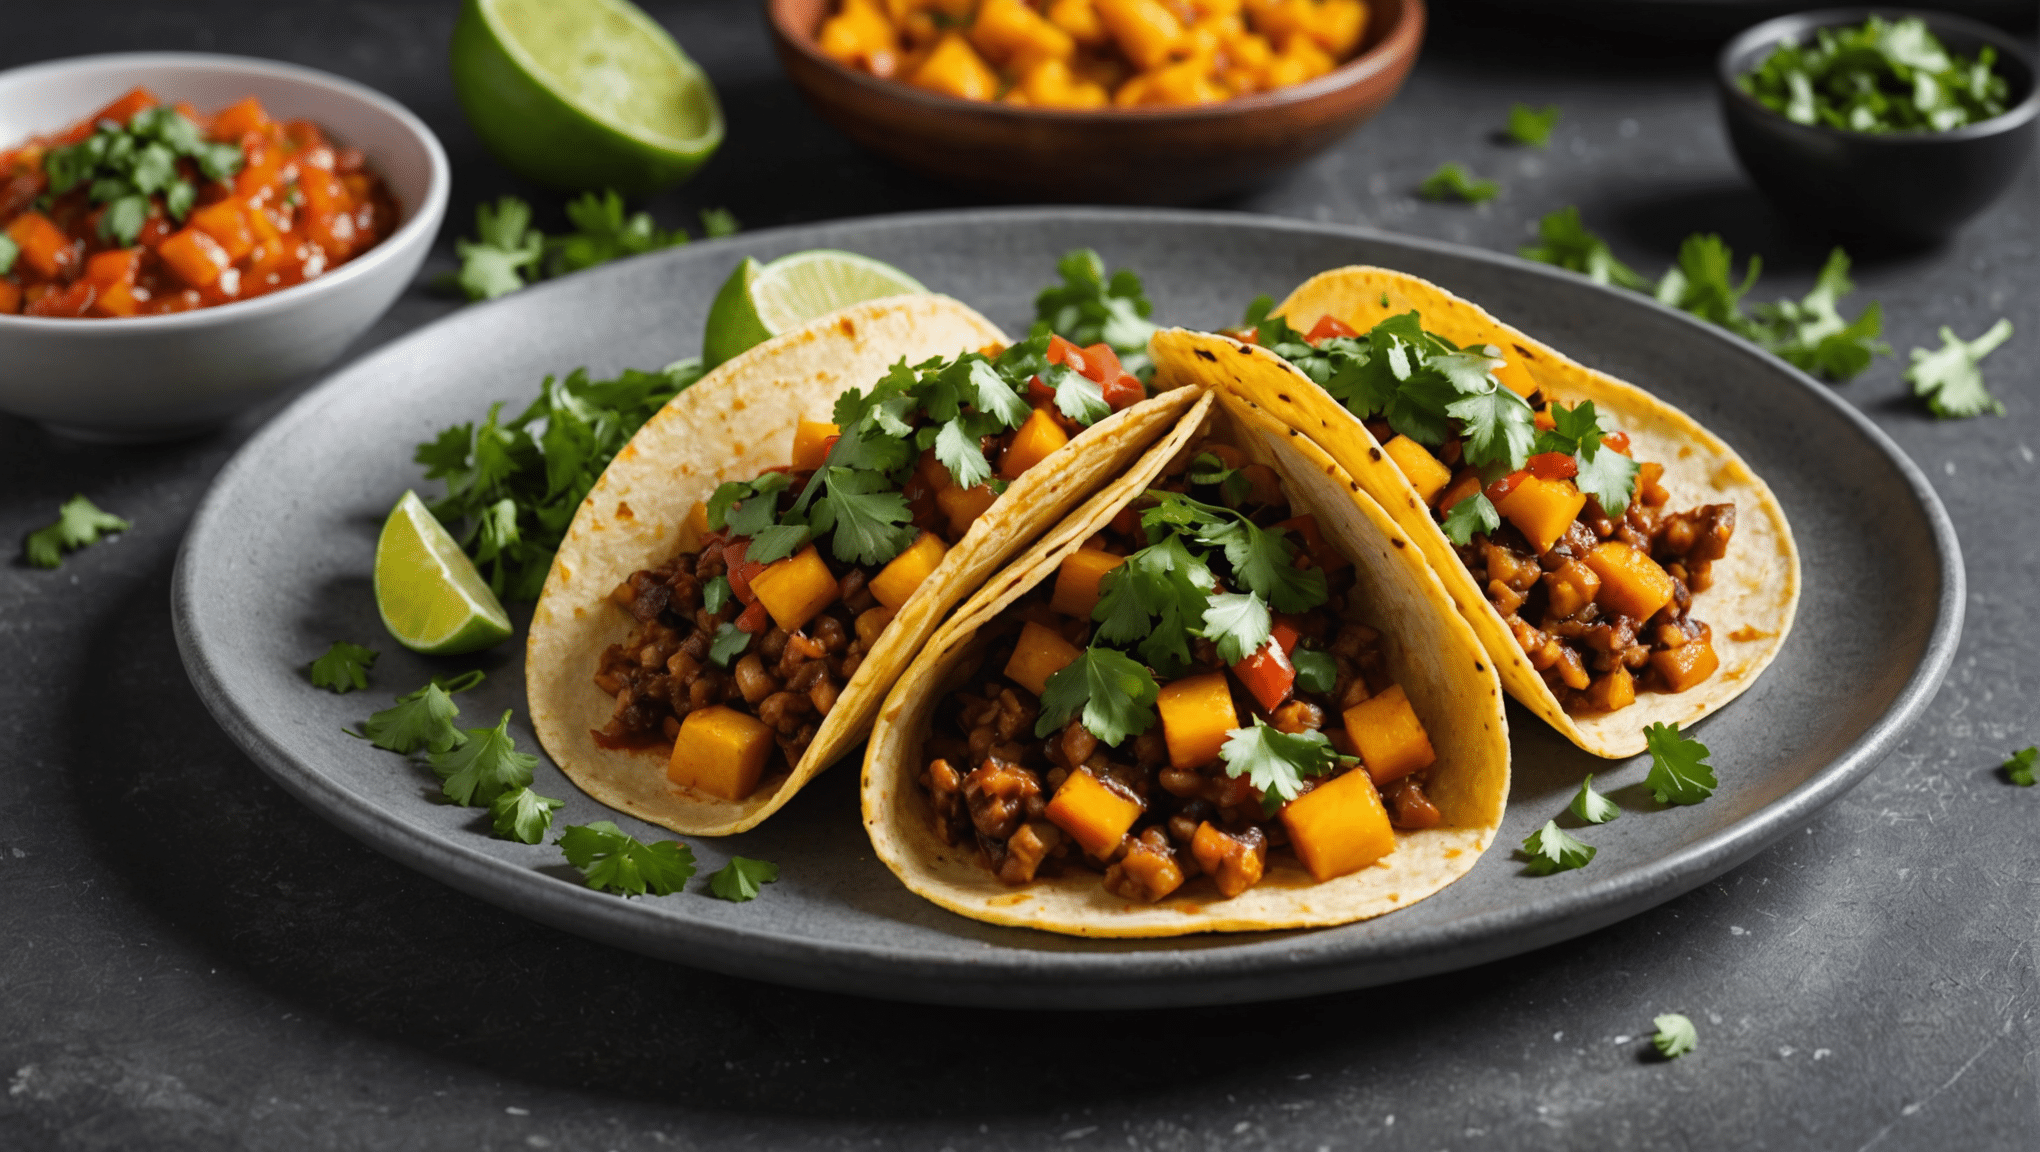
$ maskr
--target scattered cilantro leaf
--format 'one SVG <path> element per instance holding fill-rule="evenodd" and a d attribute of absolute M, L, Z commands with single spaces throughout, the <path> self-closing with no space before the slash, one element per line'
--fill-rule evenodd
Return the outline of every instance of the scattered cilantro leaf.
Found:
<path fill-rule="evenodd" d="M 1561 116 L 1559 107 L 1551 104 L 1540 111 L 1518 102 L 1513 104 L 1509 113 L 1506 130 L 1507 137 L 1519 144 L 1541 148 L 1548 146 L 1551 135 Z"/>
<path fill-rule="evenodd" d="M 542 796 L 525 786 L 502 792 L 490 803 L 493 831 L 500 836 L 533 845 L 541 843 L 550 828 L 554 811 L 564 806 L 563 801 Z"/>
<path fill-rule="evenodd" d="M 1335 658 L 1328 652 L 1311 649 L 1299 648 L 1291 653 L 1290 658 L 1296 672 L 1296 683 L 1306 692 L 1329 693 L 1336 687 L 1338 671 Z"/>
<path fill-rule="evenodd" d="M 310 665 L 310 679 L 313 686 L 327 688 L 338 694 L 367 688 L 367 670 L 372 667 L 379 655 L 376 651 L 344 641 L 337 641 Z"/>
<path fill-rule="evenodd" d="M 1814 289 L 1800 301 L 1783 300 L 1753 306 L 1752 339 L 1808 373 L 1832 380 L 1846 382 L 1862 372 L 1876 355 L 1889 355 L 1892 349 L 1881 340 L 1881 306 L 1873 301 L 1854 322 L 1842 317 L 1837 303 L 1855 290 L 1848 276 L 1850 261 L 1843 248 L 1833 248 L 1818 277 Z"/>
<path fill-rule="evenodd" d="M 404 754 L 424 748 L 434 753 L 440 753 L 464 743 L 468 737 L 453 723 L 460 711 L 452 699 L 453 690 L 436 682 L 398 698 L 392 706 L 371 715 L 363 725 L 364 734 L 375 747 Z"/>
<path fill-rule="evenodd" d="M 1448 162 L 1443 164 L 1420 184 L 1418 191 L 1423 198 L 1434 201 L 1454 199 L 1470 203 L 1483 202 L 1494 198 L 1500 192 L 1500 185 L 1492 180 L 1475 178 L 1461 164 Z"/>
<path fill-rule="evenodd" d="M 1751 256 L 1746 266 L 1746 274 L 1740 286 L 1734 282 L 1734 254 L 1719 235 L 1694 233 L 1683 239 L 1675 265 L 1664 274 L 1654 292 L 1659 301 L 1741 334 L 1748 331 L 1739 301 L 1753 288 L 1761 272 L 1761 257 Z"/>
<path fill-rule="evenodd" d="M 2012 783 L 2020 786 L 2029 787 L 2034 786 L 2036 761 L 2040 761 L 2040 747 L 2031 746 L 2014 753 L 2000 765 Z"/>
<path fill-rule="evenodd" d="M 779 871 L 778 866 L 770 862 L 737 856 L 731 858 L 725 866 L 710 876 L 710 891 L 717 897 L 734 902 L 747 902 L 757 897 L 763 884 L 777 882 Z"/>
<path fill-rule="evenodd" d="M 769 525 L 755 534 L 745 556 L 745 560 L 768 564 L 793 555 L 805 546 L 809 538 L 809 531 L 806 526 L 797 524 Z"/>
<path fill-rule="evenodd" d="M 1493 532 L 1499 528 L 1500 520 L 1498 510 L 1483 492 L 1476 492 L 1452 506 L 1441 524 L 1444 532 L 1453 543 L 1464 546 L 1470 543 L 1474 535 Z"/>
<path fill-rule="evenodd" d="M 1579 790 L 1569 807 L 1574 815 L 1590 824 L 1603 824 L 1618 818 L 1621 814 L 1620 807 L 1592 787 L 1592 774 L 1588 774 L 1583 780 Z"/>
<path fill-rule="evenodd" d="M 1116 747 L 1129 736 L 1146 732 L 1157 721 L 1154 706 L 1160 688 L 1147 668 L 1114 649 L 1092 647 L 1048 679 L 1042 698 L 1040 715 L 1034 732 L 1043 738 L 1065 727 L 1072 718 L 1080 716 L 1084 728 L 1106 745 Z"/>
<path fill-rule="evenodd" d="M 727 668 L 731 660 L 743 653 L 748 647 L 753 634 L 738 629 L 733 622 L 724 622 L 719 628 L 711 644 L 709 657 L 717 666 Z"/>
<path fill-rule="evenodd" d="M 970 401 L 979 411 L 997 419 L 1006 427 L 1015 429 L 1031 415 L 1031 407 L 1023 396 L 999 371 L 991 362 L 980 358 L 970 358 L 965 378 L 971 390 Z"/>
<path fill-rule="evenodd" d="M 2002 318 L 1973 341 L 1964 341 L 1945 325 L 1938 332 L 1944 346 L 1933 350 L 1915 348 L 1910 351 L 1911 366 L 1904 375 L 1916 395 L 1926 399 L 1930 411 L 1940 419 L 1966 418 L 1986 413 L 2005 415 L 2005 406 L 1988 391 L 1980 369 L 1980 362 L 2014 333 L 2010 319 Z"/>
<path fill-rule="evenodd" d="M 1146 382 L 1154 371 L 1146 346 L 1158 327 L 1147 319 L 1153 311 L 1139 276 L 1124 268 L 1107 277 L 1103 260 L 1094 249 L 1076 249 L 1065 254 L 1056 265 L 1061 284 L 1044 289 L 1036 298 L 1036 320 L 1029 335 L 1059 334 L 1080 348 L 1102 342 L 1113 348 L 1126 371 Z"/>
<path fill-rule="evenodd" d="M 587 825 L 566 827 L 555 842 L 571 864 L 583 873 L 588 888 L 637 897 L 649 892 L 663 896 L 679 890 L 696 870 L 691 848 L 679 841 L 669 840 L 646 844 L 633 839 L 609 821 L 597 821 Z"/>
<path fill-rule="evenodd" d="M 1265 603 L 1257 593 L 1223 593 L 1210 596 L 1204 610 L 1203 636 L 1216 642 L 1221 660 L 1230 666 L 1257 652 L 1268 643 L 1271 634 L 1272 618 Z"/>
<path fill-rule="evenodd" d="M 1542 217 L 1539 224 L 1540 243 L 1519 248 L 1519 255 L 1525 258 L 1554 265 L 1584 274 L 1596 282 L 1638 290 L 1648 289 L 1649 283 L 1643 277 L 1614 257 L 1607 244 L 1583 225 L 1577 207 L 1569 206 Z"/>
<path fill-rule="evenodd" d="M 505 792 L 529 787 L 538 758 L 534 755 L 518 752 L 507 727 L 513 713 L 506 709 L 495 728 L 468 729 L 464 742 L 444 751 L 434 751 L 430 757 L 430 767 L 441 780 L 444 794 L 457 804 L 464 806 L 489 804 Z"/>
<path fill-rule="evenodd" d="M 1679 725 L 1657 723 L 1646 726 L 1645 733 L 1652 765 L 1644 783 L 1659 803 L 1696 804 L 1708 798 L 1718 785 L 1712 766 L 1705 762 L 1710 753 L 1704 744 L 1680 734 Z"/>
<path fill-rule="evenodd" d="M 586 192 L 569 203 L 564 210 L 575 231 L 544 240 L 549 275 L 560 276 L 621 258 L 688 243 L 685 229 L 660 230 L 647 212 L 639 211 L 626 216 L 622 196 L 612 189 L 600 193 Z"/>
<path fill-rule="evenodd" d="M 968 433 L 964 419 L 959 417 L 941 425 L 933 446 L 938 462 L 948 469 L 956 485 L 965 488 L 973 487 L 991 478 L 993 470 L 983 451 L 978 437 Z"/>
<path fill-rule="evenodd" d="M 698 214 L 705 238 L 713 239 L 723 238 L 737 234 L 742 229 L 739 221 L 726 207 L 704 208 Z"/>
<path fill-rule="evenodd" d="M 1529 858 L 1527 873 L 1536 876 L 1545 876 L 1586 866 L 1596 855 L 1597 849 L 1573 837 L 1558 826 L 1555 820 L 1548 820 L 1546 824 L 1524 840 L 1522 850 Z"/>
<path fill-rule="evenodd" d="M 496 298 L 518 290 L 537 278 L 546 243 L 541 233 L 530 227 L 531 207 L 519 198 L 504 195 L 493 205 L 483 203 L 476 206 L 476 242 L 457 238 L 455 247 L 462 266 L 455 280 L 470 301 Z"/>
<path fill-rule="evenodd" d="M 30 566 L 53 569 L 60 566 L 63 552 L 78 550 L 99 542 L 104 533 L 127 531 L 133 526 L 129 521 L 101 510 L 81 493 L 60 504 L 58 521 L 28 534 L 24 543 L 24 558 Z"/>
<path fill-rule="evenodd" d="M 586 192 L 565 205 L 570 231 L 549 237 L 532 226 L 533 211 L 527 202 L 515 196 L 501 196 L 495 203 L 476 206 L 476 240 L 457 239 L 455 249 L 463 265 L 453 279 L 469 300 L 491 299 L 513 292 L 546 276 L 558 277 L 625 257 L 686 244 L 690 238 L 684 228 L 661 230 L 645 210 L 627 214 L 623 199 L 614 189 Z M 712 209 L 701 213 L 704 230 L 710 236 L 730 235 L 737 231 L 736 221 L 726 210 Z"/>
<path fill-rule="evenodd" d="M 1310 730 L 1295 734 L 1280 731 L 1256 716 L 1252 726 L 1231 730 L 1219 753 L 1229 777 L 1247 777 L 1250 784 L 1263 793 L 1263 808 L 1270 815 L 1302 793 L 1303 778 L 1329 774 L 1339 763 L 1358 763 L 1358 758 L 1339 754 L 1322 731 Z"/>
<path fill-rule="evenodd" d="M 1697 1044 L 1697 1030 L 1689 1018 L 1681 1014 L 1672 1013 L 1656 1016 L 1653 1021 L 1656 1031 L 1653 1037 L 1653 1043 L 1660 1056 L 1668 1060 L 1676 1058 L 1694 1050 Z"/>

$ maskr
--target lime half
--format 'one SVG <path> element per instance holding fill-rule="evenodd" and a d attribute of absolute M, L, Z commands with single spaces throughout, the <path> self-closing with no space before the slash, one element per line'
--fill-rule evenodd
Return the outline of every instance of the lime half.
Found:
<path fill-rule="evenodd" d="M 374 570 L 374 587 L 377 604 L 387 631 L 406 647 L 427 654 L 457 654 L 481 650 L 509 638 L 514 631 L 507 614 L 466 554 L 414 493 L 407 491 L 387 517 L 378 540 Z"/>
<path fill-rule="evenodd" d="M 848 251 L 820 249 L 792 254 L 762 265 L 748 257 L 736 268 L 720 290 L 709 312 L 703 343 L 703 361 L 710 368 L 771 337 L 851 304 L 889 296 L 926 292 L 926 288 L 909 275 L 886 263 Z"/>
<path fill-rule="evenodd" d="M 659 24 L 626 0 L 465 0 L 451 43 L 451 64 L 456 91 L 474 128 L 495 155 L 513 170 L 539 183 L 566 190 L 614 188 L 623 193 L 647 193 L 686 179 L 714 152 L 725 134 L 722 113 L 711 83 Z"/>

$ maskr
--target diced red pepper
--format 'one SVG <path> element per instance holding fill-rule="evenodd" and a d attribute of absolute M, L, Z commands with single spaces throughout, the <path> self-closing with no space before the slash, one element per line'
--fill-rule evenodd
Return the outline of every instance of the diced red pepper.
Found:
<path fill-rule="evenodd" d="M 1354 337 L 1360 335 L 1357 331 L 1345 323 L 1330 315 L 1326 315 L 1321 317 L 1305 337 L 1307 342 L 1314 344 L 1336 337 Z"/>
<path fill-rule="evenodd" d="M 1617 431 L 1602 436 L 1602 446 L 1624 455 L 1631 455 L 1630 441 L 1626 432 Z"/>
<path fill-rule="evenodd" d="M 1297 631 L 1287 623 L 1278 621 L 1271 627 L 1271 638 L 1259 651 L 1232 666 L 1235 675 L 1263 708 L 1271 713 L 1290 697 L 1295 679 L 1295 669 L 1289 657 L 1299 638 Z"/>
<path fill-rule="evenodd" d="M 1030 378 L 1028 384 L 1028 392 L 1030 404 L 1037 407 L 1052 406 L 1056 398 L 1056 391 L 1051 388 L 1037 375 Z"/>
<path fill-rule="evenodd" d="M 1122 373 L 1103 385 L 1102 394 L 1104 401 L 1116 412 L 1140 402 L 1146 398 L 1146 387 L 1135 377 L 1129 374 Z"/>
<path fill-rule="evenodd" d="M 1106 384 L 1125 372 L 1115 350 L 1108 344 L 1100 342 L 1081 349 L 1087 367 L 1082 370 L 1088 377 L 1101 384 Z"/>
<path fill-rule="evenodd" d="M 1511 473 L 1486 486 L 1485 493 L 1490 502 L 1497 503 L 1503 499 L 1523 481 L 1531 475 L 1526 469 Z"/>
<path fill-rule="evenodd" d="M 1052 365 L 1059 363 L 1065 364 L 1081 374 L 1087 374 L 1088 365 L 1082 350 L 1058 334 L 1052 335 L 1046 355 L 1047 362 Z"/>
<path fill-rule="evenodd" d="M 770 624 L 769 612 L 763 602 L 753 602 L 736 618 L 735 625 L 741 631 L 754 634 L 763 633 Z"/>
<path fill-rule="evenodd" d="M 1538 478 L 1546 480 L 1568 479 L 1576 476 L 1578 471 L 1577 462 L 1571 454 L 1559 452 L 1547 452 L 1531 456 L 1527 462 L 1529 471 Z"/>

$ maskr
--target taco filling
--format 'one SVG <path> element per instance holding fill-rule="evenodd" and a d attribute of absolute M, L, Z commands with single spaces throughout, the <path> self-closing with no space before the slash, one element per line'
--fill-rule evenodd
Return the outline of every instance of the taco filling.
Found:
<path fill-rule="evenodd" d="M 775 760 L 797 765 L 843 689 L 894 617 L 1007 486 L 1098 420 L 1146 398 L 1146 389 L 1103 343 L 1081 350 L 1058 336 L 1042 336 L 1011 346 L 908 366 L 903 360 L 867 392 L 853 388 L 836 399 L 833 423 L 801 420 L 794 434 L 790 466 L 720 486 L 690 513 L 685 538 L 695 542 L 654 567 L 633 571 L 609 597 L 632 621 L 627 637 L 603 650 L 593 670 L 596 685 L 616 700 L 612 715 L 593 737 L 605 749 L 673 744 L 668 779 L 732 802 L 750 796 Z"/>
<path fill-rule="evenodd" d="M 1640 692 L 1681 693 L 1709 679 L 1719 665 L 1709 624 L 1690 615 L 1694 595 L 1710 587 L 1712 564 L 1726 556 L 1736 524 L 1736 504 L 1719 502 L 1672 512 L 1662 463 L 1634 460 L 1627 433 L 1604 428 L 1590 399 L 1570 408 L 1545 398 L 1523 368 L 1501 358 L 1494 347 L 1462 348 L 1426 330 L 1415 310 L 1383 320 L 1364 335 L 1329 314 L 1301 334 L 1280 317 L 1253 316 L 1250 327 L 1226 333 L 1280 354 L 1358 418 L 1431 510 L 1463 563 L 1561 705 L 1575 715 L 1605 713 L 1629 706 Z"/>
<path fill-rule="evenodd" d="M 1260 883 L 1272 853 L 1290 853 L 1320 882 L 1360 870 L 1396 849 L 1395 829 L 1429 829 L 1442 819 L 1424 789 L 1435 757 L 1425 725 L 1387 670 L 1382 635 L 1369 625 L 1350 561 L 1327 545 L 1312 515 L 1294 515 L 1277 474 L 1221 441 L 1204 439 L 1176 457 L 1158 481 L 980 631 L 987 645 L 980 669 L 938 705 L 919 782 L 932 804 L 937 833 L 948 845 L 974 845 L 982 865 L 1008 884 L 1090 873 L 1113 895 L 1142 904 L 1157 902 L 1202 875 L 1227 899 Z"/>

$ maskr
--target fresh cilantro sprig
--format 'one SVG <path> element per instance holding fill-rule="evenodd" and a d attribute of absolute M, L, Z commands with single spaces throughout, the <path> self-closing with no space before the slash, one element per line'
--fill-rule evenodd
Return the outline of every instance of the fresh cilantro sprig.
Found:
<path fill-rule="evenodd" d="M 1256 716 L 1252 726 L 1231 730 L 1219 753 L 1231 778 L 1247 777 L 1250 785 L 1261 791 L 1264 811 L 1270 816 L 1302 793 L 1304 778 L 1330 774 L 1339 764 L 1357 764 L 1359 758 L 1338 753 L 1322 731 L 1310 730 L 1293 734 L 1280 731 Z"/>
<path fill-rule="evenodd" d="M 1448 162 L 1443 164 L 1419 185 L 1418 192 L 1423 198 L 1434 201 L 1453 199 L 1469 203 L 1477 203 L 1493 199 L 1501 190 L 1500 184 L 1493 180 L 1474 177 L 1463 165 Z"/>
<path fill-rule="evenodd" d="M 456 253 L 462 265 L 455 279 L 469 300 L 492 299 L 522 289 L 528 280 L 536 280 L 544 250 L 544 236 L 530 226 L 532 213 L 529 204 L 517 197 L 503 196 L 495 204 L 481 203 L 476 206 L 476 240 L 456 239 Z"/>
<path fill-rule="evenodd" d="M 1518 101 L 1511 106 L 1505 130 L 1508 138 L 1519 144 L 1539 148 L 1547 147 L 1551 135 L 1561 116 L 1559 106 L 1549 105 L 1540 111 Z"/>
<path fill-rule="evenodd" d="M 215 182 L 232 178 L 246 163 L 241 144 L 207 141 L 198 125 L 169 106 L 157 106 L 137 112 L 125 126 L 110 120 L 100 121 L 92 135 L 77 143 L 49 150 L 43 161 L 50 196 L 59 196 L 86 182 L 91 203 L 106 205 L 97 225 L 100 237 L 123 246 L 133 245 L 150 212 L 151 198 L 160 196 L 166 215 L 181 223 L 195 204 L 198 189 L 179 167 L 179 159 L 189 159 L 200 175 Z"/>
<path fill-rule="evenodd" d="M 311 684 L 341 694 L 367 688 L 367 670 L 372 667 L 379 655 L 375 650 L 343 641 L 336 641 L 309 666 Z"/>
<path fill-rule="evenodd" d="M 779 874 L 778 866 L 770 862 L 737 856 L 731 858 L 724 867 L 710 876 L 710 888 L 713 896 L 733 902 L 747 902 L 759 896 L 763 884 L 776 882 Z"/>
<path fill-rule="evenodd" d="M 467 741 L 467 735 L 453 723 L 460 711 L 451 696 L 479 685 L 486 675 L 477 669 L 451 678 L 436 677 L 424 687 L 399 697 L 391 707 L 372 714 L 363 725 L 363 736 L 376 747 L 408 755 L 422 748 L 437 754 Z"/>
<path fill-rule="evenodd" d="M 49 569 L 59 568 L 64 552 L 78 550 L 96 543 L 108 532 L 123 532 L 133 527 L 130 521 L 103 511 L 81 493 L 75 495 L 60 505 L 58 521 L 28 534 L 24 542 L 24 559 L 30 566 Z"/>
<path fill-rule="evenodd" d="M 1645 735 L 1652 764 L 1644 783 L 1658 802 L 1685 805 L 1697 804 L 1711 796 L 1718 785 L 1712 766 L 1705 762 L 1710 754 L 1705 745 L 1680 733 L 1677 722 L 1669 724 L 1655 723 L 1646 727 Z"/>
<path fill-rule="evenodd" d="M 1656 1030 L 1652 1043 L 1662 1058 L 1669 1060 L 1693 1051 L 1697 1044 L 1697 1031 L 1692 1021 L 1682 1014 L 1670 1013 L 1654 1017 L 1653 1023 Z"/>
<path fill-rule="evenodd" d="M 1575 838 L 1559 827 L 1555 820 L 1548 820 L 1546 824 L 1525 839 L 1521 850 L 1529 857 L 1527 872 L 1534 876 L 1545 876 L 1586 866 L 1596 855 L 1598 849 Z"/>
<path fill-rule="evenodd" d="M 490 804 L 493 831 L 499 836 L 532 845 L 540 844 L 550 828 L 554 812 L 564 806 L 564 802 L 537 794 L 528 785 L 500 793 Z"/>
<path fill-rule="evenodd" d="M 1106 276 L 1104 261 L 1094 249 L 1076 249 L 1065 254 L 1056 265 L 1062 284 L 1044 289 L 1036 298 L 1036 319 L 1029 336 L 1040 337 L 1054 332 L 1082 348 L 1102 341 L 1114 349 L 1126 371 L 1146 382 L 1154 370 L 1147 349 L 1149 340 L 1159 328 L 1148 319 L 1153 309 L 1138 275 L 1124 268 Z"/>
<path fill-rule="evenodd" d="M 1442 521 L 1441 527 L 1450 540 L 1457 545 L 1468 545 L 1476 534 L 1492 533 L 1500 527 L 1499 511 L 1483 492 L 1476 492 L 1453 506 Z"/>
<path fill-rule="evenodd" d="M 1556 427 L 1540 432 L 1533 448 L 1533 453 L 1557 452 L 1572 456 L 1577 471 L 1573 481 L 1580 491 L 1594 498 L 1608 515 L 1619 516 L 1625 510 L 1632 495 L 1639 466 L 1630 456 L 1604 448 L 1603 441 L 1608 433 L 1600 427 L 1594 403 L 1588 400 L 1569 408 L 1555 401 L 1545 409 Z"/>
<path fill-rule="evenodd" d="M 685 229 L 660 230 L 648 212 L 640 211 L 626 215 L 623 197 L 612 189 L 601 193 L 587 192 L 568 203 L 564 211 L 574 231 L 545 240 L 547 273 L 556 277 L 618 259 L 687 243 L 690 239 Z"/>
<path fill-rule="evenodd" d="M 1617 819 L 1621 814 L 1620 807 L 1592 787 L 1593 774 L 1588 774 L 1582 781 L 1580 788 L 1569 806 L 1570 811 L 1578 818 L 1590 824 L 1603 824 Z"/>
<path fill-rule="evenodd" d="M 1154 707 L 1160 688 L 1147 667 L 1112 648 L 1089 647 L 1072 663 L 1050 676 L 1044 688 L 1035 735 L 1047 738 L 1079 716 L 1084 728 L 1104 744 L 1115 747 L 1131 736 L 1145 732 L 1157 721 Z"/>
<path fill-rule="evenodd" d="M 1941 419 L 1965 418 L 1987 413 L 2004 416 L 2005 406 L 1989 392 L 1980 370 L 1980 362 L 2013 334 L 2012 321 L 2003 317 L 1975 340 L 1964 341 L 1945 325 L 1939 331 L 1942 347 L 1931 350 L 1914 347 L 1909 354 L 1911 365 L 1904 375 L 1917 396 L 1924 398 L 1932 414 Z"/>
<path fill-rule="evenodd" d="M 555 841 L 570 864 L 583 873 L 587 887 L 624 896 L 667 895 L 679 890 L 697 869 L 690 846 L 670 839 L 646 845 L 622 832 L 612 821 L 597 821 L 587 825 L 566 827 Z"/>
<path fill-rule="evenodd" d="M 2035 783 L 2035 772 L 2036 762 L 2040 762 L 2040 746 L 2030 746 L 2014 753 L 2002 763 L 2001 767 L 2012 784 L 2031 788 Z"/>
<path fill-rule="evenodd" d="M 462 266 L 452 279 L 469 300 L 492 299 L 518 290 L 546 276 L 558 277 L 617 259 L 685 244 L 690 240 L 685 228 L 660 229 L 646 211 L 626 214 L 624 200 L 615 190 L 584 193 L 566 205 L 565 213 L 573 230 L 549 237 L 532 227 L 533 212 L 529 203 L 515 196 L 502 196 L 493 204 L 476 205 L 476 240 L 458 239 L 455 247 Z M 712 238 L 733 235 L 738 229 L 736 218 L 725 209 L 704 209 L 700 214 L 704 234 Z"/>
<path fill-rule="evenodd" d="M 1754 305 L 1748 327 L 1752 339 L 1802 370 L 1829 380 L 1848 381 L 1865 370 L 1876 355 L 1890 355 L 1890 347 L 1879 339 L 1882 329 L 1881 304 L 1873 300 L 1853 322 L 1839 313 L 1838 301 L 1855 290 L 1848 276 L 1851 261 L 1843 250 L 1835 247 L 1824 264 L 1813 290 L 1798 302 L 1787 299 Z"/>
<path fill-rule="evenodd" d="M 506 709 L 495 727 L 470 729 L 465 732 L 465 739 L 448 749 L 432 752 L 428 762 L 434 773 L 441 779 L 443 793 L 455 803 L 464 806 L 489 805 L 504 793 L 526 788 L 532 783 L 537 756 L 517 751 L 514 737 L 507 730 L 513 712 Z"/>
<path fill-rule="evenodd" d="M 1597 283 L 1647 291 L 1651 286 L 1646 279 L 1616 258 L 1603 240 L 1585 227 L 1575 206 L 1568 206 L 1541 217 L 1539 224 L 1539 244 L 1521 247 L 1518 254 L 1525 258 L 1557 266 L 1586 275 Z"/>

